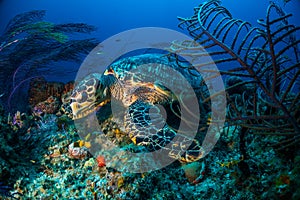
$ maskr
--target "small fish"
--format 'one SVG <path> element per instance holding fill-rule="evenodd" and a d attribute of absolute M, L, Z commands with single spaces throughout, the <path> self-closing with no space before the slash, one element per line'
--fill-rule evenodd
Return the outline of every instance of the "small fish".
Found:
<path fill-rule="evenodd" d="M 89 133 L 89 135 L 88 133 L 86 137 L 85 135 L 85 141 L 89 140 L 89 139 L 91 135 L 91 133 Z"/>
<path fill-rule="evenodd" d="M 3 95 L 4 96 L 5 93 L 1 93 L 3 94 L 0 94 L 0 99 Z"/>
<path fill-rule="evenodd" d="M 82 140 L 78 140 L 77 143 L 78 143 L 78 147 L 83 147 L 83 146 L 87 148 L 90 148 L 91 147 L 91 143 L 87 141 Z"/>

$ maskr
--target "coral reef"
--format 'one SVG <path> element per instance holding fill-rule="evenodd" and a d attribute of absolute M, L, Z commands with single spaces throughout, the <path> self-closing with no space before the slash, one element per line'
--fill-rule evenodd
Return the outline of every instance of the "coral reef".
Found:
<path fill-rule="evenodd" d="M 80 144 L 80 142 L 75 142 L 71 143 L 68 147 L 68 154 L 70 158 L 77 159 L 84 159 L 87 155 L 88 154 L 88 150 L 86 146 Z"/>
<path fill-rule="evenodd" d="M 32 108 L 33 107 L 39 103 L 44 101 L 48 98 L 52 96 L 57 98 L 61 101 L 64 102 L 64 98 L 73 90 L 74 86 L 74 82 L 72 81 L 69 82 L 64 84 L 65 83 L 57 82 L 47 82 L 44 77 L 39 77 L 31 80 L 28 92 L 29 98 L 29 104 Z"/>
<path fill-rule="evenodd" d="M 64 84 L 62 83 L 52 82 L 48 82 L 42 77 L 38 77 L 40 78 L 35 78 L 30 81 L 30 85 L 28 93 L 29 95 L 29 104 L 33 107 L 39 103 L 44 101 L 48 98 L 52 96 L 53 97 L 57 97 L 59 100 L 64 90 Z"/>
<path fill-rule="evenodd" d="M 53 114 L 57 113 L 58 110 L 60 106 L 60 102 L 58 98 L 51 96 L 50 97 L 46 99 L 47 100 L 41 102 L 37 104 L 33 107 L 32 112 L 33 115 L 38 117 L 42 116 L 46 114 Z"/>
<path fill-rule="evenodd" d="M 27 161 L 35 166 L 31 172 L 31 179 L 20 176 L 13 182 L 11 194 L 20 199 L 37 199 L 42 198 L 70 199 L 74 198 L 97 199 L 179 199 L 224 199 L 228 198 L 233 199 L 257 198 L 257 197 L 273 199 L 282 198 L 295 198 L 300 194 L 294 193 L 300 184 L 297 178 L 299 174 L 299 155 L 295 157 L 293 161 L 280 158 L 272 147 L 265 152 L 265 148 L 260 144 L 261 136 L 250 134 L 245 136 L 248 143 L 246 151 L 250 158 L 244 161 L 240 148 L 240 141 L 241 127 L 225 127 L 219 142 L 211 153 L 201 161 L 183 165 L 177 162 L 159 170 L 141 174 L 135 174 L 119 172 L 110 167 L 112 163 L 121 161 L 105 160 L 106 148 L 93 158 L 88 152 L 81 154 L 74 154 L 70 150 L 86 148 L 96 144 L 100 137 L 109 136 L 114 143 L 120 145 L 119 130 L 108 127 L 113 127 L 113 122 L 107 119 L 102 127 L 106 134 L 94 133 L 86 137 L 89 141 L 79 139 L 78 133 L 72 124 L 66 129 L 58 131 L 55 127 L 57 117 L 53 115 L 43 117 L 39 127 L 31 128 L 31 132 L 37 131 L 41 133 L 46 132 L 51 135 L 51 139 L 47 138 L 43 152 L 38 151 L 39 159 L 34 159 L 34 163 Z M 250 174 L 246 176 L 242 161 L 249 165 Z M 129 143 L 122 143 L 123 148 L 131 148 Z M 269 140 L 265 137 L 261 143 Z M 2 170 L 1 176 L 6 175 Z"/>
<path fill-rule="evenodd" d="M 33 178 L 38 170 L 39 166 L 38 164 L 41 160 L 48 147 L 48 143 L 57 136 L 55 120 L 48 116 L 36 121 L 33 117 L 29 116 L 19 119 L 20 112 L 17 112 L 13 121 L 9 121 L 7 116 L 3 115 L 5 111 L 1 110 L 0 121 L 1 126 L 0 133 L 0 170 L 0 180 L 3 184 L 13 188 L 13 184 L 18 178 L 26 176 L 29 179 Z M 5 193 L 4 196 L 15 195 L 22 192 L 16 191 L 11 193 L 3 191 Z M 15 121 L 18 123 L 13 123 Z"/>

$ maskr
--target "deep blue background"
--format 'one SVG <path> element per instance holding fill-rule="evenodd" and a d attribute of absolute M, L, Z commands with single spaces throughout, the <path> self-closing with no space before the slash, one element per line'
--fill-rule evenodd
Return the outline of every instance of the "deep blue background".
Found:
<path fill-rule="evenodd" d="M 0 0 L 0 34 L 4 31 L 5 27 L 9 20 L 17 14 L 27 11 L 42 9 L 47 11 L 45 20 L 56 23 L 81 22 L 87 23 L 97 27 L 97 31 L 90 36 L 102 41 L 113 35 L 125 30 L 134 28 L 151 26 L 169 28 L 174 30 L 181 31 L 177 26 L 178 23 L 177 16 L 186 17 L 190 17 L 193 13 L 193 8 L 203 2 L 203 0 Z M 233 17 L 242 19 L 250 22 L 256 25 L 256 19 L 264 18 L 269 0 L 224 0 L 223 4 L 233 15 Z M 283 7 L 286 11 L 294 14 L 291 22 L 300 26 L 300 0 L 293 0 Z M 283 0 L 278 0 L 279 4 L 283 5 Z M 71 79 L 71 76 L 65 79 Z"/>
<path fill-rule="evenodd" d="M 100 41 L 105 39 L 112 35 L 128 29 L 147 26 L 153 26 L 169 28 L 177 30 L 177 16 L 188 17 L 192 15 L 194 7 L 203 2 L 203 0 L 116 0 L 0 0 L 0 33 L 2 33 L 8 21 L 17 14 L 35 9 L 42 9 L 47 10 L 46 20 L 57 23 L 74 22 L 83 22 L 95 25 L 98 29 L 96 36 Z M 266 10 L 269 0 L 224 0 L 223 5 L 228 8 L 235 18 L 240 18 L 255 23 L 256 19 L 260 18 L 264 18 Z M 294 13 L 293 22 L 300 24 L 300 0 L 292 0 L 283 8 L 288 12 Z M 277 0 L 282 4 L 283 0 Z"/>

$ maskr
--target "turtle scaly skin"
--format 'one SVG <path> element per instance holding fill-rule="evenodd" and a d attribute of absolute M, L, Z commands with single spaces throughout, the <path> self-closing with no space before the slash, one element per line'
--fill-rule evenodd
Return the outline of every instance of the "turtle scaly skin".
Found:
<path fill-rule="evenodd" d="M 157 73 L 153 71 L 160 69 L 159 67 L 150 69 L 149 73 L 135 73 L 131 71 L 138 68 L 142 63 L 157 63 L 157 65 L 168 65 L 170 64 L 166 58 L 161 58 L 161 55 L 155 55 L 151 54 L 122 59 L 116 62 L 107 69 L 103 75 L 95 73 L 89 75 L 76 86 L 71 97 L 71 105 L 73 119 L 79 119 L 88 115 L 106 104 L 113 99 L 121 102 L 126 111 L 125 112 L 122 119 L 124 132 L 126 132 L 135 145 L 140 145 L 144 146 L 150 151 L 155 151 L 161 149 L 166 150 L 171 158 L 177 159 L 182 162 L 191 162 L 201 159 L 204 153 L 204 149 L 199 145 L 198 141 L 178 133 L 166 123 L 159 106 L 167 105 L 176 100 L 172 92 L 158 83 L 144 81 L 147 76 L 153 76 L 154 73 L 162 78 L 167 79 L 180 90 L 185 89 L 179 87 L 182 85 L 174 80 L 165 73 Z M 180 69 L 176 64 L 172 66 L 178 70 Z"/>

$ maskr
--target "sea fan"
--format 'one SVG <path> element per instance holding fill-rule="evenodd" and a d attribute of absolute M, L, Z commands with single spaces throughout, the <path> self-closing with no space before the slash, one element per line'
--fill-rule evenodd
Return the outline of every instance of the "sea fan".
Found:
<path fill-rule="evenodd" d="M 72 33 L 79 33 L 83 36 L 96 30 L 94 26 L 82 23 L 71 23 L 59 24 L 43 21 L 46 12 L 42 10 L 35 10 L 29 12 L 23 13 L 16 16 L 8 23 L 4 33 L 0 38 L 0 66 L 2 70 L 0 74 L 0 94 L 4 93 L 3 100 L 8 102 L 8 111 L 24 110 L 25 105 L 21 105 L 10 110 L 10 105 L 18 105 L 21 103 L 11 102 L 12 98 L 16 92 L 20 92 L 19 86 L 26 84 L 34 77 L 52 74 L 59 75 L 62 73 L 67 73 L 66 69 L 61 70 L 61 68 L 53 67 L 55 63 L 64 61 L 69 62 L 78 62 L 82 61 L 84 55 L 96 46 L 98 42 L 95 39 L 83 37 L 80 39 L 72 39 Z"/>
<path fill-rule="evenodd" d="M 206 49 L 219 68 L 222 75 L 227 78 L 228 106 L 228 124 L 235 124 L 251 130 L 255 133 L 289 136 L 289 138 L 283 141 L 282 148 L 296 144 L 300 141 L 300 126 L 299 112 L 300 105 L 299 80 L 300 70 L 299 51 L 298 47 L 300 40 L 295 37 L 299 34 L 300 27 L 296 27 L 288 23 L 288 19 L 292 14 L 287 14 L 275 3 L 271 2 L 267 10 L 266 19 L 261 19 L 257 20 L 259 27 L 254 27 L 248 22 L 238 19 L 233 18 L 231 14 L 225 7 L 221 6 L 220 1 L 213 0 L 205 2 L 194 9 L 194 15 L 190 18 L 179 18 L 180 22 L 179 27 L 187 30 L 194 40 L 174 43 L 172 48 L 192 56 L 206 56 L 197 54 L 197 49 L 200 45 Z M 205 66 L 212 63 L 202 62 L 198 67 Z"/>
<path fill-rule="evenodd" d="M 16 33 L 17 31 L 20 27 L 32 24 L 42 20 L 45 15 L 46 11 L 44 10 L 34 10 L 28 12 L 19 14 L 10 20 L 6 27 L 4 34 L 4 36 L 8 36 L 12 34 L 10 33 Z"/>
<path fill-rule="evenodd" d="M 65 24 L 59 24 L 54 26 L 53 30 L 56 32 L 66 32 L 73 33 L 71 32 L 86 33 L 90 33 L 96 30 L 96 28 L 94 26 L 88 25 L 84 23 L 67 23 Z"/>

